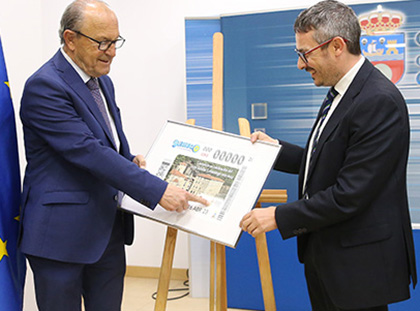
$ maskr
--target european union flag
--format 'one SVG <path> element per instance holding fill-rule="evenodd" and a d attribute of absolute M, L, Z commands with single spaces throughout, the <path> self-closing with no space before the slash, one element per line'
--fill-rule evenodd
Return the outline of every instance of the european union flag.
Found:
<path fill-rule="evenodd" d="M 24 256 L 17 250 L 17 245 L 19 225 L 20 183 L 19 163 L 17 145 L 14 113 L 10 93 L 2 46 L 0 36 L 0 148 L 0 257 L 0 310 L 15 311 L 22 311 L 23 299 L 23 289 L 26 269 Z"/>

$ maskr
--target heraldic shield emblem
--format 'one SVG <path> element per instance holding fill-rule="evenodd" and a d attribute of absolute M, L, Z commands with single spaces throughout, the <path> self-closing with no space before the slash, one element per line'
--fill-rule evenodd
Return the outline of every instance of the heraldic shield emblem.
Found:
<path fill-rule="evenodd" d="M 403 76 L 405 71 L 405 56 L 406 52 L 405 35 L 403 32 L 397 32 L 403 23 L 403 14 L 399 12 L 384 11 L 380 4 L 375 11 L 359 15 L 359 21 L 362 29 L 362 33 L 360 41 L 362 53 L 376 67 L 390 79 L 395 85 L 399 82 Z"/>

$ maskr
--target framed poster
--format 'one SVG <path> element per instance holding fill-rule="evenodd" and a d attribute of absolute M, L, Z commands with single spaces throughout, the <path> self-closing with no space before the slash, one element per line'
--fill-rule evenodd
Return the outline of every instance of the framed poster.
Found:
<path fill-rule="evenodd" d="M 123 209 L 130 212 L 206 238 L 231 247 L 235 247 L 241 233 L 240 221 L 244 215 L 252 209 L 258 199 L 261 190 L 282 146 L 263 142 L 251 143 L 249 138 L 233 134 L 167 120 L 146 157 L 147 163 L 147 170 L 153 174 L 195 195 L 203 197 L 211 203 L 208 207 L 196 202 L 190 202 L 188 209 L 181 213 L 167 211 L 158 205 L 153 211 L 125 194 L 121 204 Z"/>

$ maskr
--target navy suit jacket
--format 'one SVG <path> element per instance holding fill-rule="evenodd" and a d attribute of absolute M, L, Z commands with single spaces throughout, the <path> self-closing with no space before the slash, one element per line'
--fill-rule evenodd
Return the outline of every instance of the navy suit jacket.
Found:
<path fill-rule="evenodd" d="M 22 225 L 20 246 L 22 251 L 27 254 L 50 259 L 76 263 L 93 263 L 99 259 L 107 246 L 117 212 L 117 195 L 120 190 L 153 209 L 160 200 L 168 184 L 132 163 L 133 156 L 130 152 L 126 137 L 123 132 L 119 110 L 116 105 L 113 84 L 108 76 L 99 77 L 99 81 L 115 123 L 121 145 L 119 153 L 114 147 L 104 120 L 89 90 L 75 70 L 59 51 L 27 80 L 22 98 L 20 115 L 23 125 L 27 164 L 23 185 L 21 221 Z M 124 214 L 125 241 L 129 245 L 133 239 L 133 222 L 132 215 Z"/>
<path fill-rule="evenodd" d="M 318 143 L 307 178 L 307 191 L 310 199 L 303 199 L 280 206 L 276 209 L 276 221 L 283 239 L 298 235 L 298 248 L 299 258 L 302 263 L 308 244 L 314 241 L 320 246 L 315 255 L 322 278 L 334 303 L 344 309 L 357 309 L 386 304 L 409 298 L 408 285 L 411 277 L 415 286 L 417 282 L 413 241 L 406 188 L 406 171 L 409 148 L 410 131 L 406 104 L 398 89 L 366 59 L 363 65 L 326 125 Z M 302 193 L 304 169 L 308 147 L 303 148 L 282 141 L 283 148 L 274 168 L 299 175 L 299 192 Z"/>

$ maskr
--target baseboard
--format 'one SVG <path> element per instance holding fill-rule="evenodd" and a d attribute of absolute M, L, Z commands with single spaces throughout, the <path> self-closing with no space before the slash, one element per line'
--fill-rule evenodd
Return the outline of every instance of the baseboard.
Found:
<path fill-rule="evenodd" d="M 126 272 L 126 276 L 129 277 L 150 278 L 154 278 L 158 279 L 160 274 L 160 268 L 158 267 L 153 267 L 131 266 L 127 266 Z M 171 280 L 187 280 L 188 278 L 188 270 L 186 269 L 174 268 L 172 270 L 171 276 Z"/>

